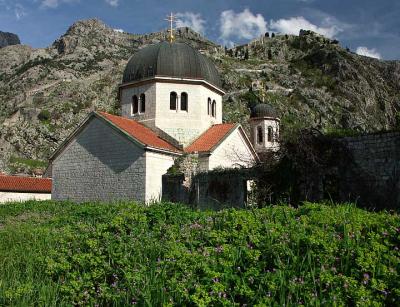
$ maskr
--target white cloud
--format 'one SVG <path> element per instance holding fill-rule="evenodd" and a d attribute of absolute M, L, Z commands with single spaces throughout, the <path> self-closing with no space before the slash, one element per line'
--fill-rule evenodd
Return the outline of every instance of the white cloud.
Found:
<path fill-rule="evenodd" d="M 17 3 L 14 8 L 14 13 L 17 20 L 19 20 L 27 15 L 26 11 L 23 5 L 22 5 L 18 3 Z"/>
<path fill-rule="evenodd" d="M 19 20 L 24 17 L 28 15 L 28 14 L 25 7 L 20 3 L 12 1 L 0 0 L 0 7 L 3 7 L 6 11 L 13 12 L 16 19 Z"/>
<path fill-rule="evenodd" d="M 177 17 L 176 24 L 177 27 L 189 27 L 193 29 L 195 31 L 201 33 L 205 33 L 205 21 L 202 17 L 201 14 L 197 14 L 192 12 L 187 12 L 183 13 L 177 13 L 176 16 Z"/>
<path fill-rule="evenodd" d="M 119 4 L 119 0 L 105 0 L 107 4 L 111 5 L 109 6 L 117 7 Z"/>
<path fill-rule="evenodd" d="M 242 11 L 244 12 L 236 13 L 232 10 L 222 11 L 220 18 L 220 30 L 221 34 L 220 37 L 224 43 L 232 44 L 231 39 L 251 39 L 263 34 L 267 31 L 267 23 L 264 18 L 261 14 L 253 14 L 248 8 Z"/>
<path fill-rule="evenodd" d="M 62 3 L 67 3 L 78 2 L 81 0 L 42 0 L 41 3 L 41 7 L 50 8 L 56 8 Z"/>
<path fill-rule="evenodd" d="M 366 47 L 362 46 L 361 46 L 356 49 L 356 53 L 359 55 L 365 56 L 373 58 L 381 59 L 382 58 L 380 53 L 375 49 L 374 48 L 370 49 Z"/>
<path fill-rule="evenodd" d="M 276 21 L 271 20 L 270 25 L 271 29 L 280 33 L 298 35 L 301 29 L 306 30 L 310 30 L 325 36 L 329 38 L 333 38 L 339 33 L 343 31 L 341 25 L 337 23 L 331 18 L 327 17 L 323 19 L 321 23 L 323 25 L 319 26 L 313 24 L 303 17 L 299 16 L 300 17 L 293 17 L 286 19 L 280 19 Z"/>
<path fill-rule="evenodd" d="M 120 33 L 124 33 L 124 30 L 122 29 L 114 29 L 114 31 Z"/>

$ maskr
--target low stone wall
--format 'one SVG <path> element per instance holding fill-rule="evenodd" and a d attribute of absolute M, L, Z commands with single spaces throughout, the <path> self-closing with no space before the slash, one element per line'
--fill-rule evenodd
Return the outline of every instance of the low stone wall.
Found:
<path fill-rule="evenodd" d="M 190 188 L 185 187 L 184 183 L 185 179 L 184 175 L 163 175 L 163 200 L 168 201 L 185 203 L 190 204 L 199 209 L 212 209 L 216 210 L 229 207 L 244 208 L 247 204 L 247 191 L 248 181 L 252 179 L 253 175 L 250 170 L 236 169 L 231 170 L 211 171 L 212 172 L 199 173 L 192 178 Z"/>
<path fill-rule="evenodd" d="M 352 161 L 344 161 L 342 172 L 343 176 L 341 184 L 341 189 L 342 199 L 360 202 L 367 206 L 386 208 L 396 207 L 400 207 L 400 132 L 387 132 L 383 133 L 377 133 L 353 137 L 346 137 L 338 140 L 348 149 L 351 156 Z"/>

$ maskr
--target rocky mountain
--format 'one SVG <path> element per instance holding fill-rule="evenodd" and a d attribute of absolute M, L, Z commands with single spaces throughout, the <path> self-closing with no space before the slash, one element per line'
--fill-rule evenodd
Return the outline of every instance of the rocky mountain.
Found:
<path fill-rule="evenodd" d="M 20 40 L 19 38 L 16 34 L 5 32 L 0 31 L 0 48 L 1 48 L 12 45 L 16 45 L 20 44 Z"/>
<path fill-rule="evenodd" d="M 341 47 L 337 41 L 328 39 L 308 31 L 302 31 L 299 36 L 281 35 L 266 35 L 244 45 L 226 49 L 210 41 L 188 28 L 180 28 L 176 34 L 177 39 L 189 43 L 214 60 L 220 71 L 226 93 L 224 107 L 224 121 L 240 121 L 246 128 L 250 107 L 262 101 L 267 101 L 274 105 L 281 115 L 283 129 L 287 135 L 302 127 L 313 126 L 326 132 L 339 131 L 372 131 L 396 128 L 400 123 L 400 61 L 381 61 L 357 55 Z M 117 93 L 123 70 L 130 56 L 137 50 L 147 45 L 166 39 L 167 32 L 160 32 L 141 35 L 118 32 L 97 20 L 85 20 L 76 23 L 61 37 L 46 49 L 35 49 L 24 45 L 10 46 L 0 49 L 0 171 L 31 173 L 41 173 L 45 167 L 47 158 L 66 137 L 85 117 L 90 111 L 99 109 L 115 113 L 119 112 Z"/>

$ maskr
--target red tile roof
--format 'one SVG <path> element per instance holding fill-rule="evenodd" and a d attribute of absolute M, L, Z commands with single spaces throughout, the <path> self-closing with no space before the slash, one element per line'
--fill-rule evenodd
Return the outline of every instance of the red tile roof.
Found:
<path fill-rule="evenodd" d="M 185 147 L 185 152 L 189 153 L 196 152 L 207 152 L 212 150 L 216 145 L 220 143 L 223 139 L 232 129 L 236 127 L 236 124 L 218 124 L 212 126 L 190 145 L 186 149 Z"/>
<path fill-rule="evenodd" d="M 51 193 L 52 185 L 52 180 L 45 178 L 22 177 L 14 176 L 9 176 L 1 174 L 0 177 L 0 191 L 7 192 L 20 192 L 43 193 Z"/>
<path fill-rule="evenodd" d="M 109 114 L 104 112 L 98 112 L 98 114 L 131 136 L 142 144 L 156 148 L 162 149 L 175 152 L 180 152 L 180 150 L 166 141 L 160 138 L 155 132 L 134 120 L 129 119 L 114 115 Z"/>

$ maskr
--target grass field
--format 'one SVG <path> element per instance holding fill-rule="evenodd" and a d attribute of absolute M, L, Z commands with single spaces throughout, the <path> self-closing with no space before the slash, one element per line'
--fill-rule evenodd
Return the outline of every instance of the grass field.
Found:
<path fill-rule="evenodd" d="M 146 207 L 130 203 L 76 205 L 71 203 L 30 202 L 0 205 L 0 306 L 111 305 L 166 306 L 170 305 L 263 306 L 322 305 L 397 306 L 400 300 L 400 216 L 393 213 L 371 213 L 349 205 L 305 204 L 299 208 L 279 206 L 250 210 L 226 210 L 218 212 L 198 212 L 181 205 L 161 204 Z"/>

